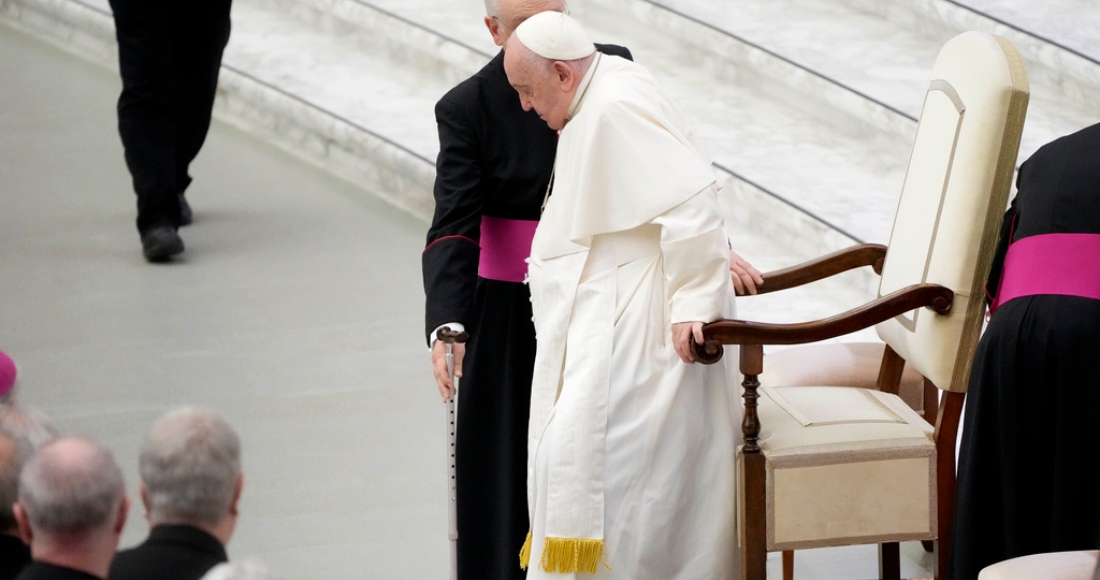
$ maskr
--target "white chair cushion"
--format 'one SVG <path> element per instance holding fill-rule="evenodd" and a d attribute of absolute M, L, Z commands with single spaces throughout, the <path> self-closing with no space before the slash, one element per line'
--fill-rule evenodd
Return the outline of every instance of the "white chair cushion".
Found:
<path fill-rule="evenodd" d="M 875 389 L 883 355 L 885 344 L 880 342 L 848 342 L 801 345 L 769 353 L 765 357 L 763 371 L 759 378 L 761 384 L 768 386 L 804 386 L 825 385 Z M 906 364 L 898 394 L 914 411 L 923 412 L 923 395 L 924 379 L 915 369 Z"/>
<path fill-rule="evenodd" d="M 979 573 L 978 580 L 1093 580 L 1100 552 L 1096 551 L 1071 551 L 1039 554 L 1015 558 L 986 567 Z"/>

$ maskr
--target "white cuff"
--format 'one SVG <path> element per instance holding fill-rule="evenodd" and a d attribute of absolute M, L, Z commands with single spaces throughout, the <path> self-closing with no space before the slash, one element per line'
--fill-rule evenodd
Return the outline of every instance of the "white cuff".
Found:
<path fill-rule="evenodd" d="M 434 344 L 437 339 L 438 333 L 442 328 L 449 327 L 451 331 L 461 332 L 465 332 L 465 328 L 462 323 L 454 322 L 443 324 L 435 328 L 429 336 L 429 342 L 434 348 Z"/>

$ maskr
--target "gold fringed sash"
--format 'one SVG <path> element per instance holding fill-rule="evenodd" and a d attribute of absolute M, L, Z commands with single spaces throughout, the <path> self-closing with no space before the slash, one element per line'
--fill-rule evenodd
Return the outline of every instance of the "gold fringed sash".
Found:
<path fill-rule="evenodd" d="M 521 548 L 519 555 L 520 561 L 520 566 L 522 570 L 526 570 L 529 564 L 532 541 L 532 532 L 529 530 L 526 536 L 525 542 Z"/>
<path fill-rule="evenodd" d="M 540 565 L 542 570 L 552 573 L 580 573 L 595 574 L 599 565 L 602 561 L 609 570 L 605 558 L 604 541 L 599 539 L 590 539 L 546 537 Z"/>

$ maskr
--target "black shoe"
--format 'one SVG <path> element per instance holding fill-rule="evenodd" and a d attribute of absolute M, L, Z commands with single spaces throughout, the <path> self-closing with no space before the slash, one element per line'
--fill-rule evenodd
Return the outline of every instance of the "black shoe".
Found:
<path fill-rule="evenodd" d="M 178 196 L 180 208 L 180 226 L 186 226 L 191 224 L 193 219 L 192 210 L 184 196 L 184 194 L 179 194 Z"/>
<path fill-rule="evenodd" d="M 156 226 L 144 233 L 141 237 L 144 257 L 150 262 L 160 262 L 167 261 L 171 256 L 184 252 L 184 246 L 183 241 L 174 229 L 168 226 Z"/>

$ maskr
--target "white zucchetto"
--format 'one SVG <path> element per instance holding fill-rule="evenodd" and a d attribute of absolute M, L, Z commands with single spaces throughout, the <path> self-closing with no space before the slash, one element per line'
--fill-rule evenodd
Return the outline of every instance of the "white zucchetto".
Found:
<path fill-rule="evenodd" d="M 530 17 L 518 26 L 514 33 L 521 42 L 534 53 L 546 59 L 557 61 L 570 61 L 587 57 L 595 52 L 595 47 L 580 24 L 566 14 L 554 11 L 545 11 Z"/>

